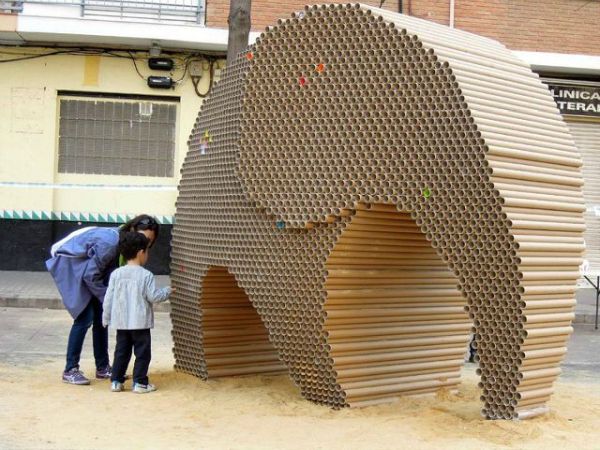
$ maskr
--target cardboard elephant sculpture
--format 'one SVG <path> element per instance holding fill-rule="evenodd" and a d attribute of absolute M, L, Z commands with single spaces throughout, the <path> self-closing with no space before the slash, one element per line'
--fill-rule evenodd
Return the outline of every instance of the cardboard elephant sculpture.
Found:
<path fill-rule="evenodd" d="M 312 6 L 267 30 L 226 72 L 203 105 L 193 130 L 182 172 L 173 237 L 172 279 L 177 291 L 171 302 L 176 369 L 202 377 L 288 372 L 306 399 L 335 407 L 372 405 L 392 401 L 403 395 L 456 387 L 470 330 L 475 334 L 480 365 L 483 413 L 488 418 L 526 418 L 545 412 L 571 330 L 576 282 L 584 249 L 581 159 L 548 90 L 530 68 L 499 43 L 461 31 L 362 5 Z"/>

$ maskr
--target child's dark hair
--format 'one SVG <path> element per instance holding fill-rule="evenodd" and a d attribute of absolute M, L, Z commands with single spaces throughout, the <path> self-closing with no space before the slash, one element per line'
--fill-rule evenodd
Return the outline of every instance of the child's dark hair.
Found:
<path fill-rule="evenodd" d="M 134 259 L 140 250 L 146 250 L 150 242 L 148 238 L 143 234 L 134 230 L 133 232 L 122 232 L 120 236 L 118 249 L 120 254 L 122 254 L 125 259 L 128 260 Z"/>

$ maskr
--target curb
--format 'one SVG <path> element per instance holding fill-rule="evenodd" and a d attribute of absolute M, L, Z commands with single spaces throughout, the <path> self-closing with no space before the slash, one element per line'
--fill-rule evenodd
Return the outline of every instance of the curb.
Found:
<path fill-rule="evenodd" d="M 595 314 L 583 313 L 577 314 L 576 312 L 575 318 L 573 321 L 574 324 L 592 324 L 592 326 L 595 322 Z M 600 320 L 600 314 L 599 316 L 599 322 Z"/>
<path fill-rule="evenodd" d="M 61 299 L 57 298 L 42 298 L 20 297 L 18 295 L 14 297 L 0 297 L 0 307 L 29 308 L 42 309 L 65 310 Z M 155 312 L 170 312 L 170 304 L 168 300 L 166 302 L 155 304 L 153 308 Z"/>

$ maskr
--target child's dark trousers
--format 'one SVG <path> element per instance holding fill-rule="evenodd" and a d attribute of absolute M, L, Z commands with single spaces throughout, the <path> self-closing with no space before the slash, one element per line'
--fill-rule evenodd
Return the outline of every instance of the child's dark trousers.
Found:
<path fill-rule="evenodd" d="M 133 381 L 136 383 L 146 385 L 148 384 L 148 370 L 151 359 L 151 336 L 150 329 L 143 329 L 139 330 L 117 330 L 115 352 L 113 362 L 111 381 L 117 381 L 123 383 L 126 371 L 132 355 L 132 348 L 136 358 L 133 370 Z"/>

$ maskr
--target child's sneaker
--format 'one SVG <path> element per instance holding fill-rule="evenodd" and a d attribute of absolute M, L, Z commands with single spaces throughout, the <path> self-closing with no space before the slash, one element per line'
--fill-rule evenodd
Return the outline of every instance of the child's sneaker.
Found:
<path fill-rule="evenodd" d="M 137 393 L 143 394 L 144 393 L 149 393 L 157 390 L 157 389 L 154 385 L 150 384 L 144 385 L 145 384 L 134 383 L 133 385 L 132 392 Z"/>
<path fill-rule="evenodd" d="M 112 373 L 112 368 L 109 364 L 103 368 L 99 369 L 96 370 L 96 378 L 99 379 L 108 379 L 111 377 Z"/>
<path fill-rule="evenodd" d="M 62 373 L 62 381 L 69 384 L 80 385 L 90 385 L 90 380 L 85 377 L 78 367 L 76 367 Z"/>
<path fill-rule="evenodd" d="M 122 392 L 124 389 L 124 384 L 118 381 L 112 381 L 111 386 L 111 391 L 114 392 Z"/>

